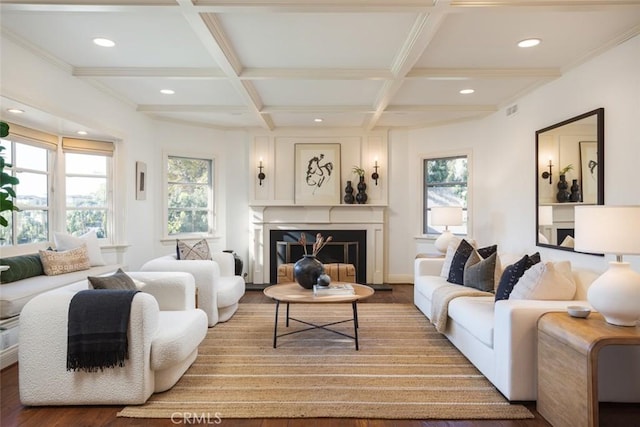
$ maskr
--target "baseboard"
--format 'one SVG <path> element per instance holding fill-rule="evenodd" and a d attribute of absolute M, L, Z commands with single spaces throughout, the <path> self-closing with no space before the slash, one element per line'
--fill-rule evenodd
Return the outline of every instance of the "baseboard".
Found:
<path fill-rule="evenodd" d="M 14 345 L 0 352 L 0 369 L 4 369 L 9 366 L 13 364 L 18 362 L 18 344 L 14 344 Z"/>

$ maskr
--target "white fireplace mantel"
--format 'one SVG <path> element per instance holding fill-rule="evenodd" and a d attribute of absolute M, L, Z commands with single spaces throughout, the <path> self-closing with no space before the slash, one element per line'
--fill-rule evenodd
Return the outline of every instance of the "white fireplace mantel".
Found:
<path fill-rule="evenodd" d="M 355 205 L 288 206 L 278 205 L 251 205 L 251 233 L 253 241 L 250 250 L 250 261 L 253 283 L 258 284 L 270 283 L 269 273 L 270 259 L 270 230 L 302 230 L 306 229 L 329 230 L 365 230 L 367 238 L 367 248 L 366 277 L 367 283 L 382 284 L 384 273 L 384 242 L 385 214 L 386 206 L 382 205 Z"/>

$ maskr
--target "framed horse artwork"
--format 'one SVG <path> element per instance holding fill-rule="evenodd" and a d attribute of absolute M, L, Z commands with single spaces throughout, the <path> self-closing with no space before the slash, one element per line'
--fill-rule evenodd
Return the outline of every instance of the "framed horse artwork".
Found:
<path fill-rule="evenodd" d="M 295 204 L 314 205 L 325 205 L 340 204 L 341 179 L 340 175 L 341 167 L 340 143 L 295 143 L 295 161 L 294 174 Z"/>

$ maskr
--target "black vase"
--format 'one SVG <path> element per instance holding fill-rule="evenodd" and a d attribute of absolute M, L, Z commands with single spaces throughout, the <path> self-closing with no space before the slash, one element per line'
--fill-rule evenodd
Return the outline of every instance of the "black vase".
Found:
<path fill-rule="evenodd" d="M 240 276 L 242 275 L 243 267 L 243 260 L 232 250 L 223 250 L 223 252 L 232 254 L 234 258 L 234 265 L 235 275 Z"/>
<path fill-rule="evenodd" d="M 570 192 L 568 190 L 569 186 L 565 175 L 560 175 L 559 181 L 557 185 L 558 191 L 556 195 L 556 198 L 558 202 L 565 202 L 569 201 L 570 196 Z"/>
<path fill-rule="evenodd" d="M 364 181 L 364 176 L 360 176 L 359 181 L 357 185 L 357 189 L 358 191 L 355 197 L 355 199 L 358 204 L 363 204 L 367 202 L 368 197 L 366 193 L 366 189 L 367 187 L 365 182 Z"/>
<path fill-rule="evenodd" d="M 570 201 L 573 202 L 580 202 L 581 200 L 580 185 L 579 187 L 578 180 L 573 178 L 572 185 L 570 188 L 571 191 L 570 196 Z"/>
<path fill-rule="evenodd" d="M 296 262 L 293 270 L 294 278 L 299 285 L 307 289 L 312 289 L 317 282 L 320 275 L 324 274 L 324 265 L 313 255 L 304 255 L 301 259 Z"/>
<path fill-rule="evenodd" d="M 347 181 L 347 184 L 344 190 L 345 194 L 343 199 L 346 204 L 353 204 L 355 200 L 355 198 L 353 194 L 354 190 L 352 186 L 352 181 Z"/>

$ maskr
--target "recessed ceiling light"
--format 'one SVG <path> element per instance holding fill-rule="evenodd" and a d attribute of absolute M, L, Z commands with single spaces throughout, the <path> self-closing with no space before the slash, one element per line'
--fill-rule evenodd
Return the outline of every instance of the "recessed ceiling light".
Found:
<path fill-rule="evenodd" d="M 323 119 L 321 118 L 316 118 L 315 117 L 314 122 L 318 123 L 323 122 Z"/>
<path fill-rule="evenodd" d="M 160 90 L 161 93 L 166 95 L 170 95 L 175 94 L 175 91 L 170 89 L 164 89 Z"/>
<path fill-rule="evenodd" d="M 115 46 L 115 42 L 111 40 L 104 38 L 94 38 L 93 41 L 93 43 L 99 46 L 104 47 L 113 47 Z"/>
<path fill-rule="evenodd" d="M 88 132 L 81 130 L 77 131 L 77 134 L 80 135 L 87 135 L 88 133 Z"/>
<path fill-rule="evenodd" d="M 460 94 L 471 94 L 475 92 L 475 90 L 473 89 L 464 89 L 459 91 Z"/>
<path fill-rule="evenodd" d="M 8 108 L 7 111 L 14 114 L 21 114 L 25 111 L 17 108 Z"/>
<path fill-rule="evenodd" d="M 534 47 L 540 44 L 541 40 L 536 38 L 532 38 L 530 39 L 526 39 L 519 42 L 518 41 L 518 46 L 522 48 Z"/>

